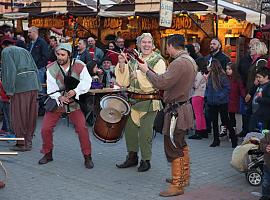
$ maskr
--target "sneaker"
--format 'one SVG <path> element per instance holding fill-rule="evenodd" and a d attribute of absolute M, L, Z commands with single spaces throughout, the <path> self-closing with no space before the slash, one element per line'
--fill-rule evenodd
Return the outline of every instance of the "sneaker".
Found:
<path fill-rule="evenodd" d="M 16 135 L 12 133 L 9 133 L 4 136 L 6 138 L 16 138 Z M 11 143 L 15 141 L 13 140 L 7 140 L 7 143 Z"/>
<path fill-rule="evenodd" d="M 222 137 L 227 136 L 227 128 L 224 126 L 219 127 L 221 128 L 221 130 L 219 134 L 219 137 Z"/>

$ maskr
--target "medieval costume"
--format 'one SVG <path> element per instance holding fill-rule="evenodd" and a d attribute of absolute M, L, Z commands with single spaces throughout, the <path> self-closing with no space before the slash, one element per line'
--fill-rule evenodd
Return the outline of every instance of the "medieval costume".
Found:
<path fill-rule="evenodd" d="M 117 165 L 118 168 L 124 168 L 133 166 L 137 166 L 138 162 L 138 158 L 137 153 L 140 148 L 141 154 L 141 160 L 140 165 L 138 169 L 139 172 L 143 172 L 149 170 L 151 166 L 150 163 L 152 152 L 153 123 L 156 115 L 156 112 L 161 109 L 162 105 L 160 100 L 154 100 L 157 95 L 156 90 L 150 82 L 146 76 L 146 74 L 137 69 L 138 65 L 137 61 L 131 59 L 125 66 L 124 70 L 125 71 L 121 72 L 119 64 L 115 67 L 116 82 L 121 86 L 129 86 L 128 90 L 130 95 L 129 96 L 129 100 L 131 104 L 131 113 L 128 119 L 125 129 L 125 135 L 126 143 L 128 154 L 126 161 L 122 164 Z M 150 68 L 158 74 L 164 73 L 166 69 L 166 65 L 161 55 L 154 52 L 150 52 L 152 53 L 144 57 L 141 57 L 143 61 L 147 63 Z M 152 41 L 152 35 L 143 34 L 141 39 L 150 35 Z M 147 96 L 152 98 L 146 98 Z"/>
<path fill-rule="evenodd" d="M 174 50 L 178 52 L 174 57 L 174 59 L 170 64 L 167 71 L 163 74 L 159 75 L 150 70 L 146 72 L 147 77 L 153 85 L 155 87 L 161 90 L 164 90 L 163 100 L 166 105 L 164 110 L 165 114 L 163 130 L 164 136 L 164 144 L 165 152 L 168 162 L 171 162 L 172 176 L 171 184 L 167 191 L 160 192 L 160 196 L 173 196 L 183 194 L 183 187 L 188 184 L 189 169 L 184 170 L 189 167 L 188 148 L 185 140 L 185 136 L 189 128 L 193 127 L 194 121 L 192 107 L 189 100 L 197 71 L 197 66 L 194 60 L 190 57 L 186 51 L 182 50 Z M 184 39 L 182 36 L 176 40 L 181 41 L 182 45 L 180 46 L 184 46 Z"/>
<path fill-rule="evenodd" d="M 43 143 L 41 152 L 46 155 L 39 161 L 39 164 L 45 164 L 52 160 L 53 140 L 53 130 L 56 125 L 62 114 L 66 112 L 70 118 L 75 127 L 75 130 L 78 135 L 80 143 L 82 153 L 85 159 L 85 168 L 92 168 L 93 166 L 91 155 L 91 145 L 84 115 L 81 110 L 79 104 L 75 101 L 74 101 L 67 105 L 60 106 L 54 111 L 46 111 L 42 124 L 41 132 Z M 54 62 L 47 66 L 47 90 L 48 94 L 65 88 L 64 81 L 65 78 L 63 72 L 67 75 L 70 71 L 70 76 L 80 81 L 76 88 L 72 90 L 74 90 L 76 94 L 74 98 L 78 100 L 80 95 L 88 92 L 90 88 L 92 80 L 85 65 L 82 61 L 78 60 L 73 60 L 68 68 L 65 69 L 57 63 L 59 62 Z M 69 44 L 63 43 L 58 46 L 58 49 L 62 49 L 71 52 L 71 45 Z M 56 100 L 58 104 L 60 104 L 59 99 L 62 95 L 59 91 L 55 93 L 50 95 L 50 97 Z"/>
<path fill-rule="evenodd" d="M 2 69 L 2 79 L 3 87 L 9 97 L 10 95 L 11 119 L 11 123 L 12 129 L 15 133 L 17 137 L 24 138 L 24 141 L 17 141 L 16 145 L 10 150 L 18 151 L 30 151 L 32 148 L 32 140 L 36 126 L 37 114 L 37 98 L 38 92 L 41 88 L 41 86 L 38 77 L 38 70 L 36 65 L 30 53 L 26 50 L 22 48 L 14 46 L 9 43 L 9 45 L 3 49 L 1 57 Z M 11 39 L 3 37 L 1 43 L 3 47 L 4 42 L 12 41 Z"/>

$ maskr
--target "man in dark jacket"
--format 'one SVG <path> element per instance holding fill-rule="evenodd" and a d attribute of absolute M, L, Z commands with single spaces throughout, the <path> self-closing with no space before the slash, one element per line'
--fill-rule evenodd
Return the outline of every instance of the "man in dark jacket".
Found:
<path fill-rule="evenodd" d="M 45 40 L 39 36 L 38 28 L 36 27 L 30 27 L 28 31 L 28 35 L 31 41 L 27 49 L 28 49 L 32 56 L 38 69 L 39 75 L 39 79 L 42 85 L 46 83 L 45 73 L 46 75 L 46 68 L 48 56 L 48 46 Z M 39 106 L 39 116 L 43 116 L 45 112 L 44 105 L 44 103 L 40 101 Z M 42 90 L 42 93 L 46 94 L 46 90 L 44 87 Z"/>
<path fill-rule="evenodd" d="M 80 40 L 79 41 L 77 49 L 78 50 L 75 56 L 75 58 L 80 60 L 86 64 L 94 59 L 91 58 L 91 56 L 88 50 L 87 49 L 87 42 L 84 40 L 82 39 Z"/>
<path fill-rule="evenodd" d="M 221 46 L 221 42 L 216 38 L 215 38 L 211 40 L 210 47 L 210 53 L 207 57 L 207 60 L 210 60 L 210 58 L 214 58 L 218 60 L 219 60 L 224 71 L 226 71 L 226 67 L 227 63 L 231 62 L 230 61 L 230 59 L 223 51 L 222 53 Z"/>

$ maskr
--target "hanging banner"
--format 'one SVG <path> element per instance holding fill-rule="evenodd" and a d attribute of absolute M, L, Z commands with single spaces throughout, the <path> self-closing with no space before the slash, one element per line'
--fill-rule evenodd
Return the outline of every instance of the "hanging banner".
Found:
<path fill-rule="evenodd" d="M 165 27 L 171 27 L 172 23 L 173 4 L 173 1 L 165 0 L 161 0 L 160 5 L 160 16 L 159 25 Z"/>

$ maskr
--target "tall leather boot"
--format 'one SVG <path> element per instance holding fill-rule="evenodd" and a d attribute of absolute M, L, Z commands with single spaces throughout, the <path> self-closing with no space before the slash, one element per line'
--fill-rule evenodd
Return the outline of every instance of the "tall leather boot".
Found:
<path fill-rule="evenodd" d="M 159 195 L 163 197 L 177 196 L 180 195 L 184 194 L 183 183 L 181 180 L 183 180 L 184 176 L 184 160 L 181 156 L 181 158 L 177 158 L 173 160 L 171 167 L 172 173 L 172 182 L 169 186 L 169 188 L 165 191 L 160 192 Z"/>
<path fill-rule="evenodd" d="M 87 155 L 84 155 L 85 163 L 84 161 L 85 168 L 90 169 L 92 169 L 94 166 L 94 164 L 92 160 L 91 154 Z"/>
<path fill-rule="evenodd" d="M 39 161 L 38 163 L 41 165 L 43 164 L 47 164 L 48 162 L 53 161 L 52 153 L 52 149 L 50 152 L 45 154 Z"/>
<path fill-rule="evenodd" d="M 190 182 L 190 161 L 189 152 L 189 148 L 190 147 L 186 146 L 183 148 L 184 158 L 183 156 L 184 162 L 184 176 L 183 185 L 184 187 L 189 186 Z"/>
<path fill-rule="evenodd" d="M 139 165 L 138 164 L 138 159 L 137 152 L 131 152 L 133 151 L 129 152 L 127 156 L 125 161 L 121 164 L 116 164 L 116 167 L 121 168 L 127 168 L 135 166 Z"/>
<path fill-rule="evenodd" d="M 190 182 L 190 163 L 189 150 L 188 146 L 186 146 L 183 148 L 184 158 L 183 156 L 184 162 L 184 173 L 183 180 L 181 180 L 183 183 L 183 187 L 189 186 Z M 172 183 L 172 178 L 166 178 L 166 182 L 168 183 Z"/>

